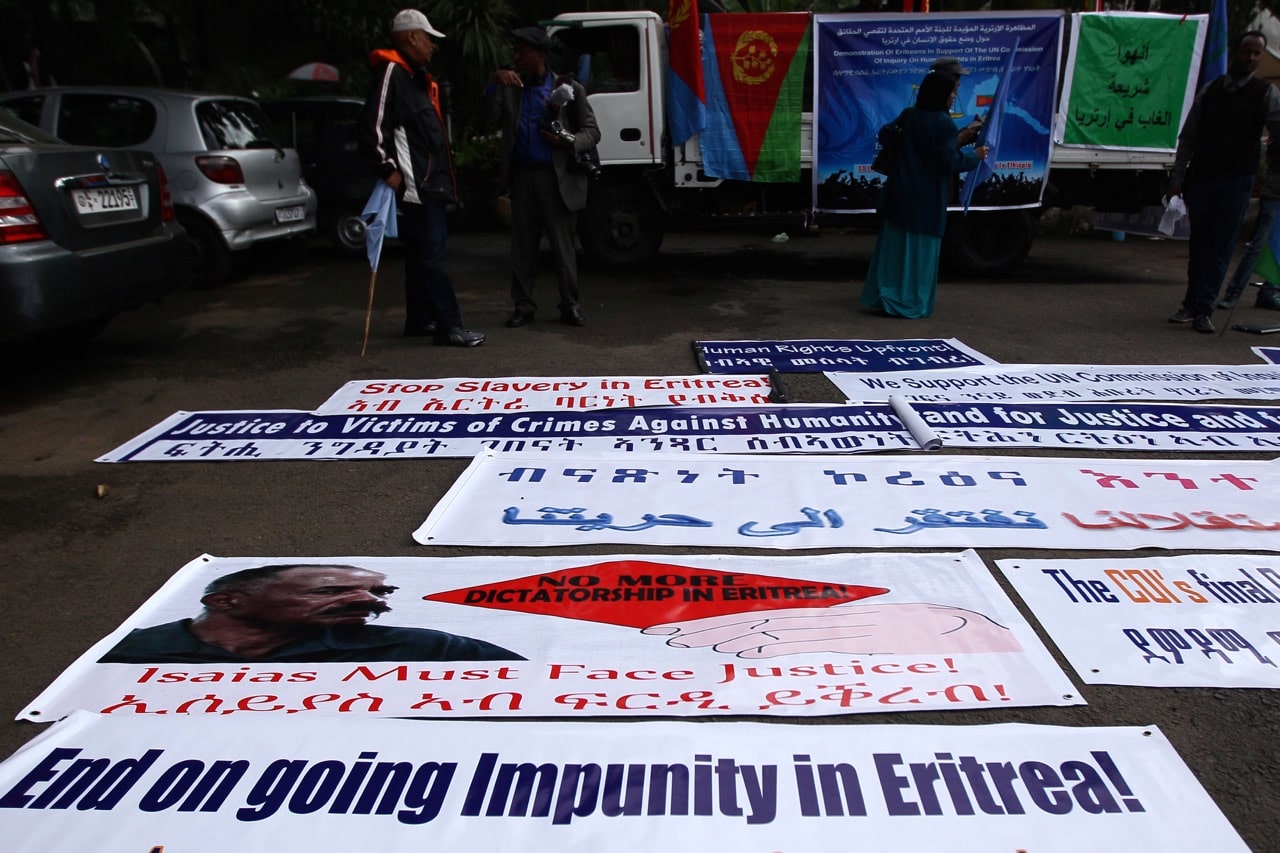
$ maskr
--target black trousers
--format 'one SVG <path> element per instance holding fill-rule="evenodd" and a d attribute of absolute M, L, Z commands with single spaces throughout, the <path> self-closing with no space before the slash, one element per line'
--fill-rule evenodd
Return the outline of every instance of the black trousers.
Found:
<path fill-rule="evenodd" d="M 459 304 L 450 278 L 445 268 L 447 233 L 446 213 L 443 205 L 429 202 L 424 204 L 400 204 L 399 237 L 405 248 L 405 274 L 406 330 L 424 328 L 428 322 L 436 322 L 441 331 L 461 326 L 462 321 Z"/>
<path fill-rule="evenodd" d="M 512 277 L 511 292 L 516 308 L 530 313 L 537 308 L 533 296 L 541 235 L 546 233 L 557 268 L 559 292 L 559 306 L 562 310 L 579 305 L 577 264 L 575 242 L 576 213 L 568 209 L 560 194 L 554 169 L 549 166 L 530 168 L 513 164 L 510 179 L 510 190 L 512 210 L 511 241 Z"/>

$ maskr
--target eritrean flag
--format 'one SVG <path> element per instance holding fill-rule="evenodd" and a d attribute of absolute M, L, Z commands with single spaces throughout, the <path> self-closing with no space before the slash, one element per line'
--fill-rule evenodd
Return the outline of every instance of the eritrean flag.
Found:
<path fill-rule="evenodd" d="M 697 0 L 670 0 L 668 19 L 669 78 L 668 121 L 672 144 L 679 145 L 704 129 L 706 120 L 706 101 Z"/>
<path fill-rule="evenodd" d="M 805 13 L 767 13 L 763 14 L 716 14 L 703 16 L 703 65 L 706 89 L 707 122 L 701 138 L 705 174 L 714 178 L 771 182 L 796 182 L 800 175 L 800 137 L 805 68 L 809 49 L 809 15 Z"/>

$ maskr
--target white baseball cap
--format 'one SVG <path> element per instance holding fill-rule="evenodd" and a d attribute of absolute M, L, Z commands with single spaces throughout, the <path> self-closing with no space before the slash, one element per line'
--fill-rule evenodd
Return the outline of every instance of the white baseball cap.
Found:
<path fill-rule="evenodd" d="M 421 30 L 436 38 L 444 38 L 445 34 L 433 28 L 425 14 L 415 9 L 405 9 L 398 12 L 392 19 L 391 32 L 415 31 Z"/>

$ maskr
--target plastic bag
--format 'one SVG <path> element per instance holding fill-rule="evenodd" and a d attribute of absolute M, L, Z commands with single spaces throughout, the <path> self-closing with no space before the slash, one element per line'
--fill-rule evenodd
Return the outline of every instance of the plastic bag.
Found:
<path fill-rule="evenodd" d="M 1173 235 L 1180 220 L 1188 214 L 1183 198 L 1179 195 L 1163 199 L 1164 212 L 1158 225 L 1158 231 L 1167 237 Z"/>

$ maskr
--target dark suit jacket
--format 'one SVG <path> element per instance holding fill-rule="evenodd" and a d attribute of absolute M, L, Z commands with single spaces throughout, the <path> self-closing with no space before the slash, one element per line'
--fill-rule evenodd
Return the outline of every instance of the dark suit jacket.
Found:
<path fill-rule="evenodd" d="M 562 120 L 575 137 L 573 151 L 553 146 L 553 163 L 561 196 L 569 210 L 576 211 L 585 209 L 590 182 L 589 176 L 573 162 L 576 156 L 589 150 L 600 141 L 600 131 L 583 86 L 574 78 L 565 78 L 574 90 L 574 100 L 566 106 Z M 506 192 L 509 186 L 509 175 L 521 106 L 521 92 L 519 88 L 499 85 L 486 100 L 484 113 L 488 125 L 493 126 L 499 122 L 502 133 L 501 192 Z"/>

